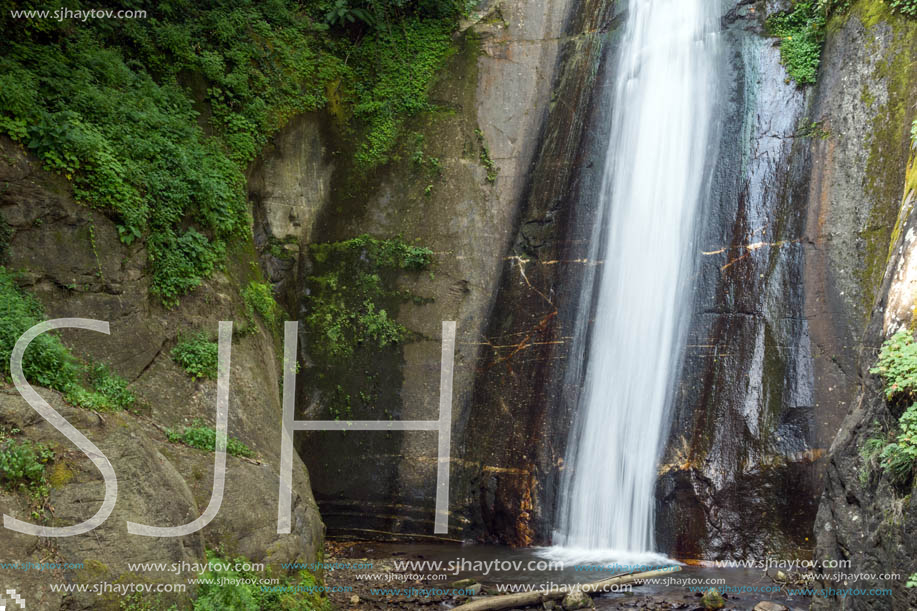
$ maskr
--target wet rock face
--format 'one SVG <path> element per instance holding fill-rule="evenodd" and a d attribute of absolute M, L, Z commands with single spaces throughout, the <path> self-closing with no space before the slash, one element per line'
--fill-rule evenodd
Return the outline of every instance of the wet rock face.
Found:
<path fill-rule="evenodd" d="M 812 460 L 817 456 L 812 393 L 812 368 L 808 322 L 803 316 L 802 272 L 805 183 L 811 133 L 800 132 L 806 93 L 787 81 L 774 41 L 766 36 L 763 26 L 767 13 L 739 2 L 724 17 L 723 46 L 726 50 L 722 81 L 719 142 L 712 150 L 714 167 L 704 225 L 698 238 L 699 264 L 695 287 L 694 312 L 681 379 L 676 396 L 670 438 L 663 460 L 657 492 L 657 541 L 662 549 L 679 557 L 746 557 L 806 545 L 818 490 Z"/>
<path fill-rule="evenodd" d="M 619 23 L 614 13 L 621 3 L 594 1 L 581 3 L 567 28 L 575 34 L 562 46 L 560 75 L 555 85 L 555 103 L 541 131 L 539 149 L 528 179 L 509 257 L 502 263 L 500 284 L 485 335 L 474 387 L 473 407 L 460 424 L 465 432 L 465 465 L 457 478 L 463 511 L 471 521 L 469 532 L 485 539 L 519 545 L 550 543 L 557 491 L 564 466 L 565 445 L 578 391 L 576 376 L 567 374 L 577 350 L 584 351 L 584 344 L 573 341 L 581 286 L 602 262 L 589 260 L 589 239 L 606 144 L 599 126 L 611 114 L 600 86 Z"/>
<path fill-rule="evenodd" d="M 297 311 L 301 253 L 302 245 L 310 242 L 317 219 L 331 197 L 331 181 L 334 165 L 322 134 L 321 126 L 322 120 L 314 113 L 293 118 L 273 139 L 269 146 L 248 170 L 248 197 L 252 205 L 254 221 L 253 228 L 254 239 L 261 263 L 270 280 L 275 292 L 288 311 Z"/>
<path fill-rule="evenodd" d="M 308 473 L 300 460 L 294 457 L 293 532 L 289 536 L 275 533 L 280 430 L 279 359 L 271 334 L 260 326 L 234 339 L 231 356 L 229 433 L 257 452 L 255 462 L 229 456 L 224 500 L 216 518 L 200 532 L 180 539 L 154 539 L 125 534 L 125 520 L 157 526 L 181 525 L 198 517 L 210 503 L 214 454 L 167 442 L 163 429 L 190 425 L 196 418 L 213 425 L 216 406 L 215 381 L 194 381 L 171 360 L 170 353 L 180 335 L 205 330 L 215 337 L 220 319 L 242 324 L 247 318 L 240 291 L 255 276 L 256 256 L 252 245 L 231 247 L 226 269 L 185 297 L 177 308 L 166 310 L 149 296 L 143 245 L 122 246 L 112 220 L 73 201 L 66 180 L 46 173 L 16 145 L 4 137 L 0 141 L 0 217 L 12 229 L 6 266 L 21 271 L 21 282 L 43 305 L 48 318 L 83 317 L 110 321 L 111 335 L 75 330 L 62 331 L 65 342 L 78 356 L 106 363 L 129 382 L 139 412 L 97 414 L 65 405 L 57 392 L 42 389 L 38 392 L 107 454 L 119 479 L 119 497 L 113 514 L 102 526 L 84 535 L 44 542 L 29 536 L 3 534 L 2 561 L 60 559 L 65 562 L 85 561 L 90 573 L 64 572 L 58 581 L 115 581 L 128 570 L 127 562 L 203 562 L 205 548 L 243 555 L 258 562 L 314 561 L 322 548 L 323 526 L 310 489 Z M 89 460 L 32 410 L 14 389 L 0 391 L 0 427 L 21 429 L 27 438 L 59 445 L 58 455 L 70 474 L 51 490 L 50 500 L 61 526 L 80 522 L 95 513 L 103 493 L 102 476 Z M 18 495 L 2 493 L 0 505 L 5 512 L 30 522 L 29 510 Z M 74 597 L 68 608 L 117 608 L 118 601 L 102 601 L 91 593 Z M 0 575 L 0 582 L 12 588 L 22 580 L 47 573 L 19 572 Z M 177 583 L 192 575 L 149 575 L 152 581 Z M 60 601 L 48 601 L 48 609 Z"/>
<path fill-rule="evenodd" d="M 874 52 L 860 67 L 853 67 L 853 83 L 848 84 L 836 73 L 825 84 L 841 95 L 860 78 L 869 88 L 864 91 L 872 129 L 848 135 L 853 144 L 865 147 L 848 167 L 843 165 L 844 141 L 824 151 L 826 176 L 831 168 L 842 168 L 863 180 L 858 185 L 842 174 L 817 186 L 823 194 L 819 228 L 834 242 L 845 243 L 830 232 L 842 227 L 861 228 L 845 238 L 859 248 L 845 260 L 839 244 L 828 244 L 824 267 L 862 263 L 875 250 L 875 270 L 864 267 L 879 282 L 864 287 L 874 294 L 868 326 L 858 342 L 859 349 L 848 370 L 858 377 L 857 384 L 841 388 L 848 409 L 830 449 L 824 487 L 815 525 L 817 538 L 816 557 L 850 561 L 850 572 L 875 573 L 902 572 L 901 580 L 857 582 L 859 588 L 892 588 L 893 596 L 814 599 L 812 609 L 843 609 L 914 608 L 917 602 L 914 592 L 904 587 L 908 574 L 917 571 L 914 531 L 917 521 L 911 490 L 895 489 L 880 470 L 868 464 L 861 454 L 866 441 L 896 427 L 901 411 L 886 404 L 881 379 L 869 373 L 882 342 L 900 328 L 913 328 L 913 267 L 917 221 L 914 213 L 913 160 L 909 160 L 909 128 L 913 115 L 912 102 L 917 93 L 917 73 L 912 62 L 917 52 L 917 25 L 897 17 L 874 3 L 862 2 L 829 42 L 835 53 L 857 55 L 856 45 L 867 44 Z M 833 276 L 834 303 L 844 305 L 844 275 L 840 269 Z M 868 211 L 870 215 L 864 225 L 862 219 Z"/>
<path fill-rule="evenodd" d="M 731 151 L 728 126 L 719 159 L 742 160 L 748 170 L 723 165 L 714 184 L 713 225 L 722 229 L 701 238 L 704 263 L 698 282 L 696 314 L 670 441 L 657 492 L 661 538 L 680 556 L 737 556 L 810 547 L 811 525 L 825 467 L 824 455 L 855 395 L 860 375 L 857 362 L 868 313 L 879 285 L 900 197 L 907 157 L 909 114 L 900 111 L 915 82 L 903 57 L 914 57 L 909 24 L 891 15 L 883 3 L 855 2 L 848 17 L 835 17 L 830 25 L 817 85 L 806 94 L 780 83 L 776 52 L 741 5 L 726 18 L 735 48 L 747 50 L 730 62 L 741 86 L 730 98 L 739 101 L 735 122 L 751 133 L 750 147 Z M 739 176 L 737 186 L 720 177 Z"/>
<path fill-rule="evenodd" d="M 536 504 L 531 465 L 539 450 L 527 428 L 541 418 L 528 400 L 531 387 L 514 397 L 501 377 L 487 378 L 498 385 L 483 406 L 476 396 L 476 378 L 498 372 L 491 360 L 507 351 L 502 346 L 519 343 L 525 337 L 493 330 L 491 314 L 499 291 L 514 286 L 527 275 L 555 270 L 520 259 L 530 251 L 513 248 L 520 240 L 537 240 L 538 224 L 550 223 L 561 205 L 558 188 L 567 184 L 576 153 L 563 144 L 536 170 L 547 115 L 576 117 L 570 109 L 587 102 L 578 87 L 555 89 L 559 54 L 568 59 L 566 80 L 588 92 L 603 33 L 598 28 L 605 2 L 504 0 L 482 3 L 456 36 L 457 50 L 431 94 L 434 105 L 453 111 L 417 116 L 398 158 L 363 181 L 355 181 L 343 161 L 332 176 L 332 197 L 314 224 L 312 241 L 344 240 L 366 232 L 381 238 L 401 235 L 435 251 L 431 272 L 399 277 L 399 287 L 430 301 L 404 304 L 398 310 L 397 319 L 417 335 L 394 352 L 354 361 L 354 374 L 380 379 L 380 401 L 353 403 L 353 418 L 370 419 L 436 420 L 438 414 L 441 321 L 457 320 L 452 439 L 452 512 L 449 538 L 470 538 L 492 532 L 495 538 L 516 541 L 519 512 Z M 299 433 L 296 439 L 313 475 L 313 487 L 330 531 L 338 535 L 405 538 L 432 536 L 437 438 L 429 432 L 398 433 Z M 312 360 L 306 353 L 297 404 L 304 418 L 328 417 L 323 394 L 312 383 Z M 517 302 L 501 304 L 501 316 L 512 310 L 520 327 L 528 330 L 530 317 L 541 319 L 552 296 L 525 289 Z M 519 215 L 536 174 L 553 189 L 552 199 L 523 221 Z M 411 160 L 418 133 L 425 158 L 437 158 L 442 173 L 432 176 Z M 301 244 L 300 270 L 310 268 L 306 244 Z M 559 128 L 551 137 L 577 140 Z M 528 386 L 527 375 L 510 384 Z M 522 358 L 534 360 L 534 352 L 524 349 Z M 552 98 L 566 101 L 552 107 Z M 334 151 L 334 134 L 327 145 Z M 507 502 L 505 518 L 500 503 Z"/>
<path fill-rule="evenodd" d="M 815 558 L 848 560 L 850 568 L 844 572 L 880 574 L 900 571 L 901 580 L 865 580 L 857 582 L 856 587 L 866 590 L 873 588 L 892 588 L 893 596 L 830 597 L 813 599 L 812 610 L 843 609 L 914 608 L 917 604 L 917 593 L 905 587 L 908 576 L 917 570 L 917 539 L 913 536 L 917 525 L 917 508 L 913 500 L 914 485 L 909 491 L 894 487 L 877 466 L 868 464 L 861 453 L 867 439 L 886 436 L 883 432 L 896 427 L 901 408 L 894 409 L 886 402 L 882 380 L 868 373 L 881 342 L 896 331 L 897 325 L 886 323 L 890 295 L 894 295 L 905 277 L 901 273 L 917 252 L 917 217 L 913 210 L 915 192 L 906 192 L 900 222 L 901 234 L 891 250 L 887 269 L 864 341 L 860 364 L 862 383 L 854 396 L 853 404 L 831 446 L 825 477 L 825 485 L 815 524 L 817 542 Z M 913 311 L 910 315 L 897 320 L 905 325 L 913 325 Z M 815 587 L 838 587 L 827 581 Z"/>

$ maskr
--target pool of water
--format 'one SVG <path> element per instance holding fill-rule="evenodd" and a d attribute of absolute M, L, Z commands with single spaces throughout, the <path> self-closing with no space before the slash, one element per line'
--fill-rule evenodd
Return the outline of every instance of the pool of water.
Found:
<path fill-rule="evenodd" d="M 680 608 L 691 609 L 699 607 L 699 592 L 710 587 L 727 588 L 727 609 L 752 609 L 759 601 L 768 600 L 782 604 L 791 609 L 807 609 L 810 598 L 790 595 L 785 591 L 772 591 L 778 587 L 764 571 L 740 568 L 721 568 L 684 563 L 653 554 L 627 558 L 612 558 L 600 553 L 584 554 L 550 548 L 515 549 L 502 546 L 470 544 L 466 545 L 452 544 L 390 543 L 366 542 L 355 545 L 349 552 L 354 557 L 414 562 L 410 570 L 419 574 L 440 574 L 446 577 L 439 582 L 450 583 L 462 579 L 471 578 L 485 585 L 491 594 L 500 586 L 527 584 L 537 588 L 590 583 L 632 570 L 646 570 L 678 567 L 677 571 L 668 572 L 633 588 L 631 592 L 606 594 L 595 599 L 598 609 L 624 609 L 647 603 L 652 608 Z"/>

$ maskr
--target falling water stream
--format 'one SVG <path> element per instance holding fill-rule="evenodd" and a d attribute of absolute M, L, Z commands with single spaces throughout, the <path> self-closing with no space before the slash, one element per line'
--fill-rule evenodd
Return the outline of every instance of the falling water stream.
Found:
<path fill-rule="evenodd" d="M 629 0 L 627 20 L 614 74 L 613 115 L 592 249 L 594 257 L 604 261 L 594 280 L 595 291 L 584 291 L 580 318 L 594 317 L 575 425 L 571 433 L 554 543 L 568 552 L 582 551 L 621 559 L 654 551 L 654 486 L 691 309 L 696 229 L 701 214 L 709 164 L 718 46 L 716 30 L 720 3 L 714 0 Z"/>

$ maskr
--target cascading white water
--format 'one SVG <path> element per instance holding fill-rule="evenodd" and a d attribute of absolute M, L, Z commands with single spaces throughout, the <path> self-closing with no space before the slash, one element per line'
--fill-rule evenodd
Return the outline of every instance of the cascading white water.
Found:
<path fill-rule="evenodd" d="M 684 345 L 691 304 L 696 230 L 707 173 L 716 76 L 718 0 L 629 0 L 626 28 L 616 67 L 613 115 L 597 224 L 593 239 L 593 255 L 605 262 L 597 271 L 594 319 L 576 422 L 569 441 L 555 544 L 566 548 L 602 550 L 610 557 L 629 557 L 654 550 L 654 489 L 661 446 L 668 429 L 668 414 Z M 588 315 L 594 298 L 588 284 L 579 313 Z"/>

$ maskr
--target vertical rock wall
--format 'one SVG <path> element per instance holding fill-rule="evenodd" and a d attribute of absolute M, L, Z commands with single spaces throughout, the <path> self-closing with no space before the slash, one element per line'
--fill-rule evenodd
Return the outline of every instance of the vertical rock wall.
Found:
<path fill-rule="evenodd" d="M 917 599 L 904 585 L 909 574 L 917 570 L 914 535 L 917 519 L 909 491 L 895 490 L 875 466 L 868 464 L 861 453 L 866 440 L 895 427 L 900 413 L 885 403 L 881 380 L 868 372 L 884 339 L 902 327 L 913 327 L 914 289 L 913 267 L 915 238 L 913 158 L 909 160 L 911 126 L 917 89 L 917 23 L 891 13 L 885 3 L 865 0 L 853 4 L 849 17 L 831 22 L 815 103 L 815 117 L 823 117 L 832 136 L 814 148 L 807 231 L 810 241 L 806 270 L 807 310 L 813 321 L 813 343 L 818 347 L 816 400 L 824 412 L 842 421 L 829 449 L 824 488 L 815 525 L 817 539 L 816 558 L 848 560 L 850 573 L 902 572 L 901 580 L 857 581 L 857 588 L 893 588 L 893 596 L 830 597 L 813 601 L 812 609 L 856 609 L 915 608 Z"/>

